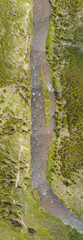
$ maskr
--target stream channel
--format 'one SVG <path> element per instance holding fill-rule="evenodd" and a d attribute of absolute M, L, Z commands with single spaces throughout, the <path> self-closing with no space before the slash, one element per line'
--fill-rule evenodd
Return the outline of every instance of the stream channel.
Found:
<path fill-rule="evenodd" d="M 51 82 L 49 68 L 45 55 L 45 44 L 49 25 L 51 10 L 51 6 L 48 0 L 34 0 L 33 3 L 33 38 L 31 54 L 31 78 L 32 82 L 31 95 L 31 110 L 32 124 L 31 147 L 31 157 L 32 179 L 32 189 L 37 189 L 38 192 L 40 196 L 40 204 L 48 211 L 58 218 L 62 220 L 64 224 L 69 225 L 73 228 L 77 229 L 78 232 L 83 233 L 83 221 L 79 219 L 79 218 L 72 214 L 72 212 L 67 209 L 53 192 L 51 188 L 46 179 L 46 166 L 48 158 L 48 152 L 54 129 L 54 125 L 55 103 L 55 96 L 53 87 L 51 86 Z M 44 98 L 43 92 L 42 92 L 40 72 L 41 72 L 41 67 L 42 67 L 47 87 L 49 91 L 51 103 L 51 117 L 50 124 L 46 127 L 45 121 Z"/>

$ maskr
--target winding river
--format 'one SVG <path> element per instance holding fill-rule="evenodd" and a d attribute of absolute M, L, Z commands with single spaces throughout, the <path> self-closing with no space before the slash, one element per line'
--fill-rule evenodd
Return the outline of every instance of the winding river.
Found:
<path fill-rule="evenodd" d="M 40 203 L 44 208 L 55 216 L 62 220 L 64 224 L 69 225 L 73 228 L 77 229 L 78 232 L 83 233 L 83 221 L 78 218 L 69 211 L 61 202 L 58 198 L 53 192 L 51 188 L 46 179 L 46 166 L 48 158 L 48 152 L 54 129 L 54 124 L 55 102 L 55 98 L 54 91 L 51 85 L 49 66 L 46 59 L 45 54 L 45 43 L 47 35 L 48 30 L 51 11 L 51 6 L 48 0 L 34 0 L 33 3 L 33 38 L 31 54 L 31 77 L 32 81 L 31 96 L 31 110 L 32 124 L 31 147 L 31 156 L 32 178 L 32 189 L 37 189 L 38 192 L 40 196 Z M 41 67 L 42 67 L 47 86 L 50 94 L 51 106 L 51 117 L 50 124 L 46 127 L 45 120 L 44 97 L 42 90 L 41 83 L 41 79 L 40 75 Z"/>

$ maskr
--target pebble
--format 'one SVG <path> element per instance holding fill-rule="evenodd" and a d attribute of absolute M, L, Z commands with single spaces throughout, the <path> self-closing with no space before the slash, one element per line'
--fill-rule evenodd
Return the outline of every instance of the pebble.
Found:
<path fill-rule="evenodd" d="M 46 194 L 44 191 L 43 195 L 47 195 Z"/>
<path fill-rule="evenodd" d="M 35 96 L 35 92 L 33 92 L 32 95 Z"/>
<path fill-rule="evenodd" d="M 38 96 L 42 96 L 41 95 L 39 92 Z"/>

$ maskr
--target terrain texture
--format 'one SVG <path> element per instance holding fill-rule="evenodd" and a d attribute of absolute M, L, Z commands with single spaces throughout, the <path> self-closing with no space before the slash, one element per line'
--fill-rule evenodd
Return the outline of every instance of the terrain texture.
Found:
<path fill-rule="evenodd" d="M 42 1 L 36 1 L 38 0 L 34 1 L 33 12 L 33 38 L 31 54 L 31 72 L 32 84 L 31 107 L 32 125 L 31 148 L 31 155 L 32 177 L 32 189 L 36 188 L 40 196 L 40 202 L 45 209 L 47 210 L 57 217 L 61 219 L 64 223 L 69 225 L 76 229 L 81 233 L 83 233 L 83 221 L 78 218 L 75 216 L 66 208 L 52 191 L 50 186 L 46 180 L 45 172 L 46 168 L 46 164 L 48 157 L 48 150 L 50 146 L 51 141 L 54 128 L 54 116 L 55 106 L 54 91 L 51 85 L 50 79 L 49 68 L 45 58 L 45 43 L 47 35 L 49 25 L 50 11 L 50 6 L 49 2 L 44 0 Z M 51 107 L 52 111 L 51 112 L 51 121 L 49 125 L 47 127 L 45 124 L 44 98 L 41 87 L 41 83 L 40 72 L 41 67 L 42 67 L 46 81 L 48 89 L 49 89 L 51 102 L 52 106 Z"/>

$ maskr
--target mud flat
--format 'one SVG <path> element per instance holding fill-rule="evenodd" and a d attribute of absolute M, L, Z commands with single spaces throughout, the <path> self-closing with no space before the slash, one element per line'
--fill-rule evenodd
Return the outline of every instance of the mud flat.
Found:
<path fill-rule="evenodd" d="M 55 96 L 54 91 L 51 85 L 51 81 L 50 77 L 49 66 L 46 59 L 45 54 L 45 43 L 47 35 L 48 30 L 51 11 L 51 6 L 48 0 L 34 0 L 33 3 L 33 38 L 31 54 L 31 78 L 32 82 L 31 95 L 31 110 L 32 124 L 31 147 L 31 157 L 32 179 L 32 189 L 37 189 L 38 192 L 40 196 L 40 203 L 46 210 L 50 212 L 55 216 L 59 218 L 66 224 L 78 230 L 78 232 L 83 233 L 83 221 L 78 218 L 62 204 L 58 197 L 54 194 L 51 188 L 46 179 L 46 166 L 48 158 L 48 152 L 54 129 L 54 124 L 55 102 Z M 50 94 L 51 106 L 51 111 L 50 124 L 46 127 L 45 120 L 44 96 L 43 94 L 41 84 L 41 78 L 40 74 L 41 70 L 41 66 L 43 71 L 47 86 Z"/>

